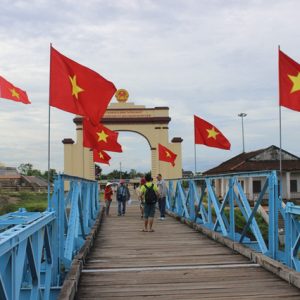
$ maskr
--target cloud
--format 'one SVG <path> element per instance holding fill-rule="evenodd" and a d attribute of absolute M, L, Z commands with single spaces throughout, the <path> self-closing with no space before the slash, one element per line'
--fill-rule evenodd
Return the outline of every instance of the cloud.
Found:
<path fill-rule="evenodd" d="M 47 169 L 48 104 L 49 76 L 49 43 L 69 57 L 93 69 L 112 81 L 120 88 L 126 88 L 129 92 L 131 102 L 149 107 L 158 106 L 169 106 L 172 120 L 169 126 L 169 137 L 179 136 L 183 137 L 183 169 L 193 169 L 193 114 L 198 115 L 214 124 L 228 137 L 232 144 L 232 151 L 224 151 L 197 145 L 199 169 L 203 170 L 241 152 L 241 121 L 237 114 L 241 112 L 247 113 L 245 120 L 245 138 L 246 150 L 252 150 L 279 143 L 277 47 L 280 43 L 283 50 L 296 60 L 300 61 L 297 23 L 300 4 L 297 0 L 277 1 L 266 0 L 228 1 L 164 0 L 160 1 L 142 0 L 127 0 L 113 1 L 95 0 L 76 2 L 68 0 L 53 0 L 15 1 L 3 0 L 0 13 L 1 75 L 28 92 L 32 104 L 27 106 L 2 99 L 0 114 L 1 162 L 11 165 L 28 162 L 41 169 Z M 72 121 L 73 115 L 51 108 L 51 162 L 58 170 L 63 171 L 63 147 L 61 140 L 66 137 L 75 138 L 75 126 Z M 150 154 L 147 143 L 140 143 L 140 136 L 122 132 L 125 153 L 113 155 L 111 168 L 117 168 L 120 160 L 128 161 L 128 168 L 150 170 Z M 295 112 L 282 109 L 283 148 L 300 156 L 295 133 L 300 130 L 299 115 Z"/>

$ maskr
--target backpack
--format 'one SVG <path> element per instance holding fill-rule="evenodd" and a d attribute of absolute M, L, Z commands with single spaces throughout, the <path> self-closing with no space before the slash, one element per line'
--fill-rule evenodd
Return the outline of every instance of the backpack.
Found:
<path fill-rule="evenodd" d="M 145 203 L 148 204 L 153 204 L 157 202 L 157 196 L 155 192 L 153 186 L 154 188 L 154 184 L 153 183 L 151 187 L 147 187 L 149 186 L 145 185 L 146 190 L 145 195 Z"/>

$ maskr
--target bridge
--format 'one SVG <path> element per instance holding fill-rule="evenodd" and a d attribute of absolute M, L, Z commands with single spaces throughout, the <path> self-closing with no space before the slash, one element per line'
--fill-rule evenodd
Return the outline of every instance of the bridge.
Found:
<path fill-rule="evenodd" d="M 154 298 L 161 299 L 260 299 L 264 298 L 283 299 L 300 299 L 300 267 L 299 262 L 300 228 L 299 220 L 300 208 L 291 203 L 283 204 L 278 194 L 278 175 L 275 171 L 238 174 L 230 174 L 222 176 L 228 183 L 223 199 L 217 199 L 214 189 L 214 180 L 221 177 L 201 177 L 187 180 L 179 179 L 169 181 L 167 202 L 168 216 L 165 221 L 155 220 L 155 232 L 141 232 L 142 222 L 135 200 L 124 217 L 105 217 L 98 200 L 98 187 L 96 182 L 65 175 L 58 176 L 48 209 L 43 213 L 31 213 L 21 210 L 0 217 L 0 299 L 113 299 L 117 298 L 128 299 Z M 260 177 L 264 179 L 263 189 L 254 203 L 248 200 L 238 179 L 242 177 Z M 265 232 L 259 220 L 262 209 L 268 215 Z"/>

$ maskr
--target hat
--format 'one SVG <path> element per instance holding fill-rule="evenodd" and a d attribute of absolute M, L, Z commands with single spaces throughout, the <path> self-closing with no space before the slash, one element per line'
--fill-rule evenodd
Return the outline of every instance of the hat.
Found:
<path fill-rule="evenodd" d="M 125 180 L 124 179 L 120 179 L 120 184 L 125 183 Z"/>
<path fill-rule="evenodd" d="M 107 182 L 106 185 L 107 186 L 112 185 L 112 183 L 111 182 Z"/>

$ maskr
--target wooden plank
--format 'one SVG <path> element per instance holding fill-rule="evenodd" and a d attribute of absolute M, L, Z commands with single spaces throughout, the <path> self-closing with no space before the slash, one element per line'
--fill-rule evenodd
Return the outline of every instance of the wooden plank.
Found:
<path fill-rule="evenodd" d="M 85 300 L 92 299 L 145 299 L 145 297 L 162 300 L 167 299 L 287 299 L 300 299 L 300 291 L 274 275 L 255 265 L 249 267 L 249 260 L 230 249 L 223 246 L 169 217 L 162 221 L 156 219 L 154 225 L 155 232 L 141 232 L 143 222 L 140 218 L 137 202 L 128 208 L 125 217 L 112 216 L 105 218 L 85 265 L 81 277 L 77 295 L 77 299 Z M 198 266 L 198 269 L 188 269 L 192 266 Z"/>

